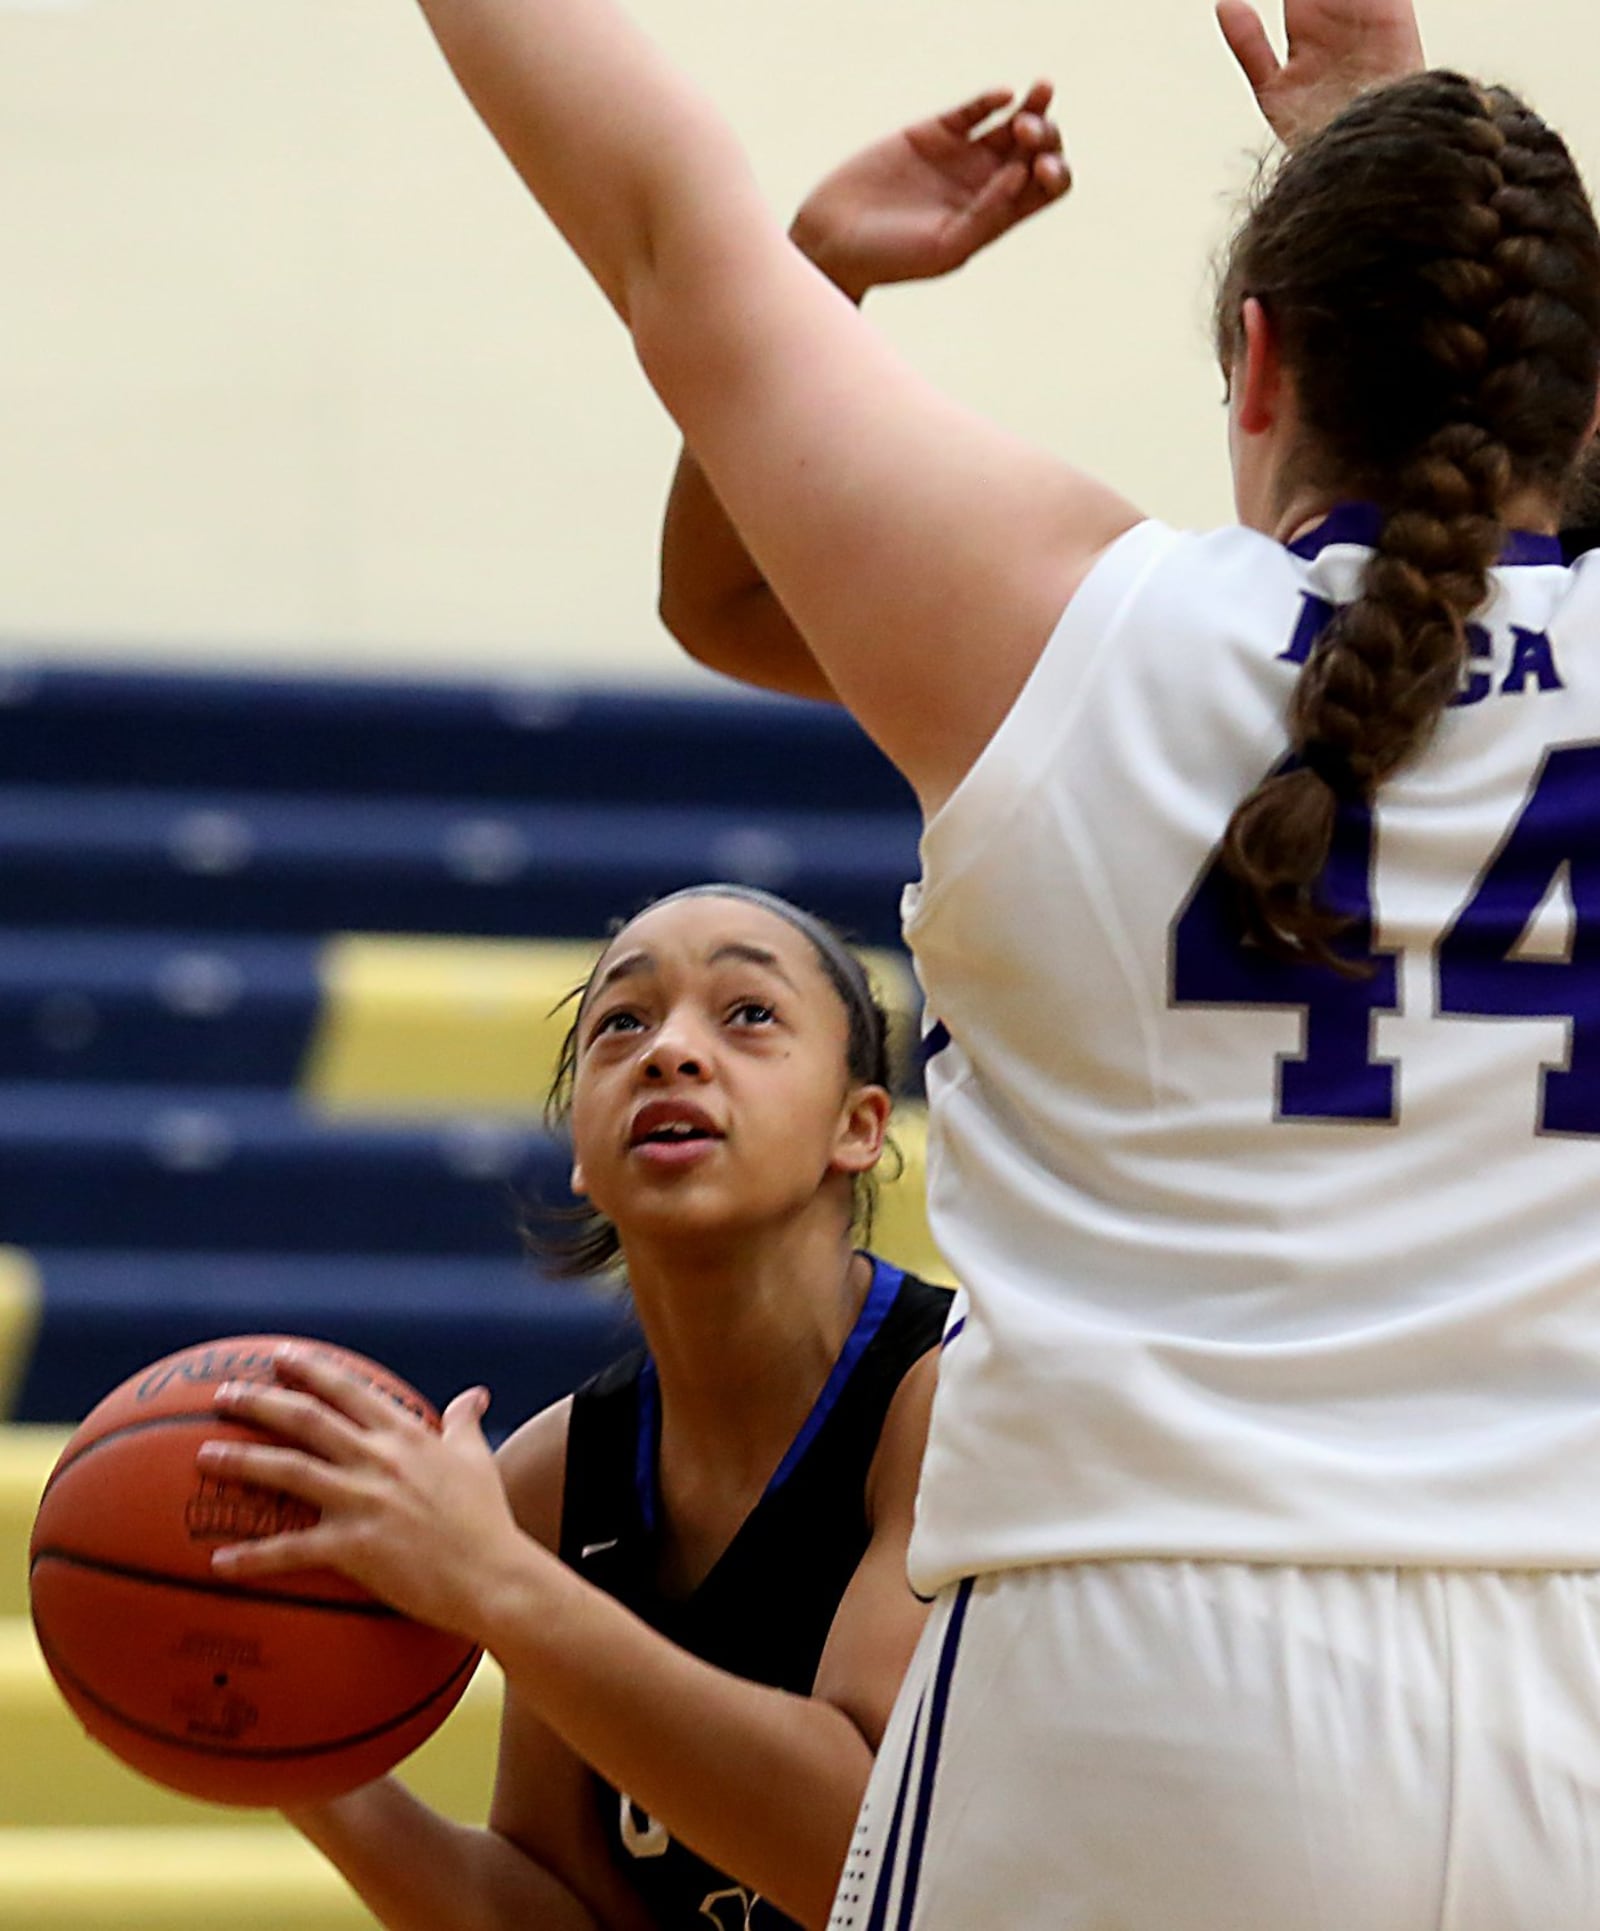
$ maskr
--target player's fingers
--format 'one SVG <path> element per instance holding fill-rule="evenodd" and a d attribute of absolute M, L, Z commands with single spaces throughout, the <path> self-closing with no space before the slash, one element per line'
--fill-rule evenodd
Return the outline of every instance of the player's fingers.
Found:
<path fill-rule="evenodd" d="M 477 1386 L 457 1394 L 446 1407 L 441 1418 L 441 1432 L 446 1440 L 475 1437 L 482 1442 L 481 1422 L 490 1404 L 491 1397 L 488 1388 Z"/>
<path fill-rule="evenodd" d="M 1062 146 L 1061 127 L 1047 114 L 1025 104 L 980 138 L 980 143 L 998 159 L 1008 158 L 1017 151 L 1028 154 Z"/>
<path fill-rule="evenodd" d="M 965 136 L 990 116 L 1011 102 L 1014 93 L 1008 88 L 988 89 L 958 106 L 936 117 L 937 124 L 949 133 Z"/>
<path fill-rule="evenodd" d="M 1031 172 L 1031 185 L 1042 197 L 1041 203 L 1061 198 L 1072 186 L 1071 169 L 1064 155 L 1057 152 L 1049 152 L 1035 158 Z"/>
<path fill-rule="evenodd" d="M 1019 105 L 1019 110 L 1039 115 L 1045 114 L 1054 98 L 1054 83 L 1042 77 L 1031 84 Z"/>
<path fill-rule="evenodd" d="M 333 1565 L 332 1558 L 336 1551 L 336 1535 L 319 1525 L 310 1529 L 283 1533 L 245 1542 L 220 1546 L 211 1553 L 211 1569 L 232 1579 L 266 1576 Z"/>
<path fill-rule="evenodd" d="M 1254 92 L 1258 95 L 1275 80 L 1282 67 L 1259 14 L 1249 0 L 1217 0 L 1216 15 L 1224 38 Z"/>
<path fill-rule="evenodd" d="M 291 1447 L 211 1439 L 198 1445 L 195 1462 L 204 1473 L 290 1496 L 321 1509 L 342 1498 L 345 1492 L 339 1473 L 328 1462 Z"/>
<path fill-rule="evenodd" d="M 421 1418 L 386 1394 L 351 1373 L 347 1367 L 309 1347 L 293 1346 L 283 1349 L 273 1360 L 274 1375 L 281 1385 L 310 1391 L 332 1408 L 363 1427 L 422 1426 Z"/>
<path fill-rule="evenodd" d="M 1029 163 L 1017 159 L 998 169 L 966 209 L 960 225 L 956 260 L 963 261 L 1003 233 L 1018 219 L 1018 201 L 1028 187 Z"/>
<path fill-rule="evenodd" d="M 359 1455 L 362 1445 L 362 1431 L 315 1394 L 287 1388 L 252 1383 L 224 1382 L 214 1392 L 214 1405 L 219 1415 L 250 1422 L 329 1461 L 349 1461 Z"/>
<path fill-rule="evenodd" d="M 1043 117 L 1021 111 L 1010 119 L 1009 126 L 1012 139 L 1017 148 L 1027 154 L 1042 151 L 1049 143 L 1049 124 Z"/>
<path fill-rule="evenodd" d="M 1015 144 L 1017 151 L 1029 158 L 1049 153 L 1059 153 L 1063 146 L 1062 132 L 1057 122 L 1045 117 L 1020 114 L 1014 118 Z"/>

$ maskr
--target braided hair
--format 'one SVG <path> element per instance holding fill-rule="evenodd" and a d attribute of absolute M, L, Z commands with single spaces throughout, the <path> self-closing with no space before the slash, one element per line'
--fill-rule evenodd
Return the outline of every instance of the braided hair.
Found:
<path fill-rule="evenodd" d="M 1377 788 L 1425 746 L 1459 686 L 1467 654 L 1466 623 L 1488 601 L 1511 502 L 1527 492 L 1558 502 L 1587 443 L 1600 379 L 1600 231 L 1565 143 L 1513 93 L 1433 71 L 1365 96 L 1289 157 L 1259 193 L 1228 254 L 1216 301 L 1217 348 L 1226 369 L 1238 348 L 1242 303 L 1255 296 L 1274 326 L 1295 387 L 1305 434 L 1288 459 L 1285 488 L 1312 484 L 1376 502 L 1383 520 L 1356 600 L 1339 610 L 1300 671 L 1288 718 L 1292 757 L 1234 810 L 1222 847 L 1251 934 L 1278 952 L 1342 966 L 1333 944 L 1344 921 L 1317 896 L 1341 803 L 1370 804 Z"/>

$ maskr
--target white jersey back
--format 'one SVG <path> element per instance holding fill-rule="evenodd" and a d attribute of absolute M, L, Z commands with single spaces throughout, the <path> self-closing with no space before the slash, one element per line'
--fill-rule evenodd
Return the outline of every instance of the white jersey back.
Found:
<path fill-rule="evenodd" d="M 1358 915 L 1345 947 L 1370 959 L 1364 977 L 1284 965 L 1241 943 L 1215 850 L 1233 806 L 1286 752 L 1285 707 L 1317 629 L 1358 584 L 1372 515 L 1351 508 L 1290 549 L 1243 529 L 1196 537 L 1143 523 L 1103 557 L 1068 610 L 1011 713 L 923 838 L 923 882 L 907 890 L 906 927 L 937 1029 L 929 1068 L 932 1225 L 965 1291 L 944 1357 L 911 1560 L 919 1589 L 993 1567 L 1085 1558 L 1163 1556 L 1344 1564 L 1600 1567 L 1600 556 L 1563 569 L 1552 539 L 1516 538 L 1479 625 L 1463 690 L 1422 759 L 1382 790 L 1376 814 L 1342 813 L 1329 892 Z"/>

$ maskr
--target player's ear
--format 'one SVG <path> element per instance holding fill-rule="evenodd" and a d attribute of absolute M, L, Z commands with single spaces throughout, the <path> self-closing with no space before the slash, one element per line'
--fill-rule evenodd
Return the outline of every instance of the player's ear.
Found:
<path fill-rule="evenodd" d="M 588 1188 L 581 1161 L 575 1157 L 573 1162 L 569 1179 L 570 1190 L 576 1197 L 587 1198 Z"/>
<path fill-rule="evenodd" d="M 870 1171 L 881 1157 L 892 1107 L 892 1097 L 881 1085 L 862 1085 L 851 1089 L 840 1117 L 830 1166 L 832 1170 L 854 1174 Z"/>
<path fill-rule="evenodd" d="M 1274 427 L 1284 403 L 1284 370 L 1277 332 L 1266 309 L 1255 296 L 1246 297 L 1241 308 L 1237 355 L 1230 375 L 1230 388 L 1237 393 L 1237 419 L 1240 430 L 1249 435 L 1260 435 Z"/>

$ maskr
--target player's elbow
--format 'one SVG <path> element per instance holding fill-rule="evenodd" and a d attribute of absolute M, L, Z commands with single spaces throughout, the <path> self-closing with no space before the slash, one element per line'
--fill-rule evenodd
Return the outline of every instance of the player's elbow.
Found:
<path fill-rule="evenodd" d="M 680 649 L 693 661 L 712 670 L 725 669 L 730 618 L 724 603 L 684 583 L 671 572 L 662 571 L 657 606 L 658 619 Z"/>

